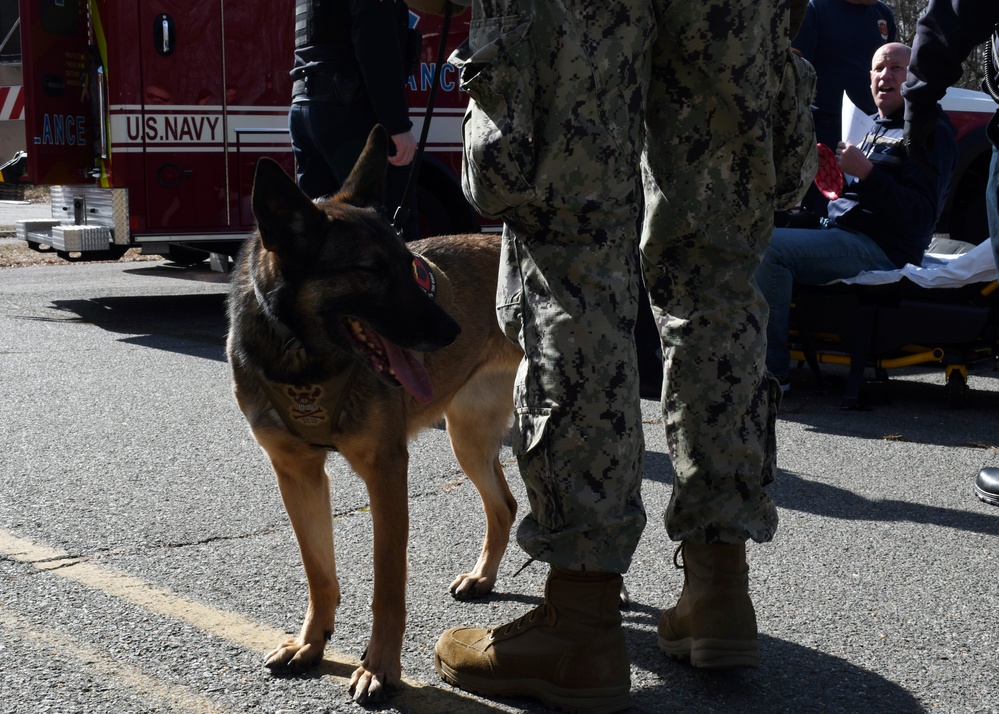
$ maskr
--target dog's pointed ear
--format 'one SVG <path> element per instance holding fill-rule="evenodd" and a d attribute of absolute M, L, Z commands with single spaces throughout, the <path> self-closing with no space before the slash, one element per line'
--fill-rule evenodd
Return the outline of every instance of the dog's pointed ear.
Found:
<path fill-rule="evenodd" d="M 252 208 L 263 244 L 266 249 L 280 253 L 305 245 L 312 237 L 321 237 L 326 216 L 301 190 L 276 161 L 263 157 L 256 164 L 251 200 Z"/>
<path fill-rule="evenodd" d="M 359 207 L 381 206 L 383 204 L 388 155 L 388 136 L 386 130 L 380 125 L 375 125 L 369 134 L 365 147 L 348 177 L 334 199 Z"/>

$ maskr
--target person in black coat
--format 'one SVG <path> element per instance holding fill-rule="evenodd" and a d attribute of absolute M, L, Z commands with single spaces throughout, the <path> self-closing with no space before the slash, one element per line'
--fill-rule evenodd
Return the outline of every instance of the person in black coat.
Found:
<path fill-rule="evenodd" d="M 999 3 L 994 0 L 932 0 L 917 25 L 912 57 L 903 94 L 905 98 L 905 142 L 911 157 L 925 165 L 927 156 L 934 150 L 933 108 L 949 87 L 959 79 L 962 73 L 962 63 L 974 48 L 988 40 L 987 56 L 989 60 L 985 88 L 999 104 L 999 48 Z M 994 146 L 986 195 L 990 238 L 996 262 L 999 268 L 999 108 L 988 125 L 988 136 Z M 975 493 L 983 502 L 999 506 L 999 468 L 985 467 L 980 471 L 975 484 Z"/>
<path fill-rule="evenodd" d="M 334 194 L 349 174 L 364 147 L 372 127 L 382 124 L 392 139 L 386 182 L 386 208 L 390 218 L 402 201 L 417 146 L 412 130 L 406 90 L 414 55 L 414 35 L 409 28 L 409 7 L 400 0 L 298 0 L 296 7 L 296 29 L 292 100 L 289 125 L 299 187 L 313 199 Z M 414 199 L 409 207 L 410 219 L 404 230 L 406 240 L 419 238 Z"/>

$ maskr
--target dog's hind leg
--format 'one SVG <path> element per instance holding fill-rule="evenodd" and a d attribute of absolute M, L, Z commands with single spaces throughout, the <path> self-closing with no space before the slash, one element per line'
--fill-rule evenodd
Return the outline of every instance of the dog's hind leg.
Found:
<path fill-rule="evenodd" d="M 285 433 L 260 430 L 254 434 L 271 459 L 283 500 L 297 538 L 308 582 L 309 596 L 308 608 L 299 636 L 284 642 L 267 655 L 266 666 L 274 670 L 301 671 L 318 662 L 322 657 L 326 642 L 334 633 L 335 611 L 340 601 L 340 589 L 336 572 L 329 481 L 325 469 L 326 451 L 305 445 Z"/>
<path fill-rule="evenodd" d="M 499 564 L 507 546 L 518 506 L 509 488 L 498 455 L 509 428 L 513 408 L 512 393 L 512 375 L 495 373 L 475 377 L 456 394 L 445 413 L 447 429 L 454 453 L 462 469 L 478 490 L 486 517 L 486 532 L 480 555 L 473 571 L 457 575 L 449 590 L 456 599 L 465 600 L 481 597 L 491 592 L 496 580 Z"/>

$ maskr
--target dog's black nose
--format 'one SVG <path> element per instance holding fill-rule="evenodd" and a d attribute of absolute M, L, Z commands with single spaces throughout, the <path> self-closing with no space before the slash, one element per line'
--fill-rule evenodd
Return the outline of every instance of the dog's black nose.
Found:
<path fill-rule="evenodd" d="M 435 321 L 435 328 L 432 332 L 428 332 L 428 341 L 432 342 L 434 346 L 429 346 L 423 349 L 426 351 L 434 351 L 445 348 L 451 344 L 457 339 L 461 332 L 461 328 L 459 324 L 445 312 L 441 311 L 443 313 L 441 318 Z"/>

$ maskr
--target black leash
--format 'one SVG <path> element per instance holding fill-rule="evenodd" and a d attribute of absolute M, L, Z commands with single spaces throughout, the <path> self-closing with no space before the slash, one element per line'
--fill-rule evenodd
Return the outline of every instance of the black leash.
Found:
<path fill-rule="evenodd" d="M 393 217 L 393 225 L 397 232 L 402 234 L 403 228 L 410 219 L 411 212 L 409 208 L 413 189 L 416 185 L 420 166 L 425 147 L 442 69 L 447 41 L 449 34 L 452 11 L 451 3 L 447 1 L 441 33 L 441 38 L 431 88 L 418 146 L 412 164 L 412 168 L 401 203 L 397 208 Z"/>

